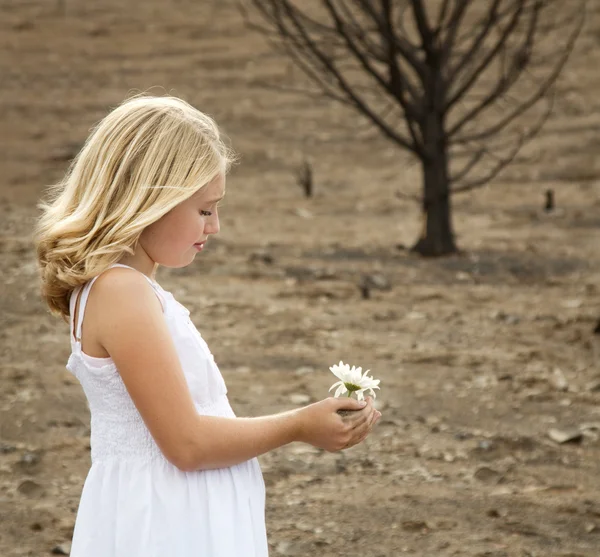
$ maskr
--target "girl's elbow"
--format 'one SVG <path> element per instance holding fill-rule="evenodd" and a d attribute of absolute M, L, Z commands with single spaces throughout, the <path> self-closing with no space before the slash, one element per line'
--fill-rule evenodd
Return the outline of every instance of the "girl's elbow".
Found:
<path fill-rule="evenodd" d="M 181 471 L 184 472 L 191 472 L 201 469 L 201 465 L 197 454 L 191 447 L 184 444 L 180 444 L 169 447 L 161 447 L 161 451 L 166 460 Z"/>

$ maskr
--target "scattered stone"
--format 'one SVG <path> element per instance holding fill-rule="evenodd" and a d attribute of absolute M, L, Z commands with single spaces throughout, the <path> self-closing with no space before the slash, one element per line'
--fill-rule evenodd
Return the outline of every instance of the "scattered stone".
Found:
<path fill-rule="evenodd" d="M 568 391 L 568 382 L 564 374 L 560 368 L 556 367 L 553 371 L 550 379 L 550 383 L 556 390 L 561 391 Z"/>
<path fill-rule="evenodd" d="M 295 374 L 301 376 L 313 373 L 315 372 L 315 368 L 311 366 L 300 366 L 302 367 L 298 367 L 295 371 Z"/>
<path fill-rule="evenodd" d="M 392 310 L 383 310 L 385 311 L 378 312 L 373 315 L 373 319 L 377 321 L 389 321 L 396 320 L 398 319 L 398 315 L 396 311 Z"/>
<path fill-rule="evenodd" d="M 303 208 L 296 208 L 293 213 L 300 217 L 306 219 L 311 219 L 314 217 L 313 213 Z"/>
<path fill-rule="evenodd" d="M 409 312 L 405 315 L 406 319 L 413 320 L 421 320 L 427 318 L 427 315 L 424 313 L 416 311 L 413 311 Z"/>
<path fill-rule="evenodd" d="M 20 458 L 18 463 L 22 470 L 31 471 L 38 468 L 42 458 L 42 453 L 39 451 L 32 452 L 25 452 Z"/>
<path fill-rule="evenodd" d="M 590 392 L 600 392 L 600 378 L 598 378 L 586 384 L 586 390 Z"/>
<path fill-rule="evenodd" d="M 42 524 L 38 522 L 35 522 L 31 524 L 30 527 L 31 530 L 36 532 L 43 531 L 44 528 Z"/>
<path fill-rule="evenodd" d="M 70 553 L 70 543 L 66 543 L 55 546 L 51 551 L 51 554 L 56 555 L 67 555 L 67 557 Z"/>
<path fill-rule="evenodd" d="M 474 474 L 474 478 L 484 483 L 491 483 L 495 484 L 499 483 L 503 478 L 501 473 L 489 467 L 484 466 L 477 469 Z"/>
<path fill-rule="evenodd" d="M 374 289 L 385 290 L 391 290 L 391 284 L 389 280 L 384 276 L 380 274 L 370 274 L 363 276 L 363 284 L 365 284 L 369 287 Z"/>
<path fill-rule="evenodd" d="M 311 398 L 310 396 L 305 394 L 300 393 L 297 393 L 290 395 L 289 399 L 292 404 L 298 405 L 302 405 L 307 404 L 310 402 Z"/>
<path fill-rule="evenodd" d="M 548 436 L 554 441 L 560 444 L 568 443 L 569 442 L 573 443 L 582 441 L 583 435 L 579 428 L 571 428 L 567 430 L 561 430 L 553 428 L 548 431 Z"/>
<path fill-rule="evenodd" d="M 578 299 L 570 299 L 572 300 L 567 300 L 563 301 L 561 305 L 565 308 L 570 309 L 577 309 L 581 307 L 582 305 L 582 300 Z"/>
<path fill-rule="evenodd" d="M 594 423 L 584 423 L 580 425 L 580 430 L 584 436 L 591 438 L 595 441 L 600 438 L 600 423 L 596 422 Z"/>
<path fill-rule="evenodd" d="M 415 520 L 407 520 L 402 522 L 402 529 L 409 532 L 421 532 L 428 529 L 428 525 L 425 521 Z"/>
<path fill-rule="evenodd" d="M 257 262 L 266 264 L 270 265 L 274 263 L 274 257 L 270 254 L 266 252 L 253 252 L 249 257 L 249 262 Z"/>
<path fill-rule="evenodd" d="M 17 488 L 18 492 L 26 496 L 34 498 L 43 496 L 45 492 L 43 486 L 37 483 L 32 480 L 26 480 L 21 482 Z"/>
<path fill-rule="evenodd" d="M 519 323 L 521 319 L 519 316 L 508 314 L 501 310 L 495 310 L 490 315 L 492 319 L 503 322 L 510 325 L 514 325 Z"/>
<path fill-rule="evenodd" d="M 238 373 L 243 374 L 247 374 L 251 372 L 251 368 L 247 366 L 239 366 L 234 370 Z"/>

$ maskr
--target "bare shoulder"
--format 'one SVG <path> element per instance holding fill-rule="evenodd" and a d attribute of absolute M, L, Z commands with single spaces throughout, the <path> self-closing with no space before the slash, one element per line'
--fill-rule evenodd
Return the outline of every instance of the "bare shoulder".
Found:
<path fill-rule="evenodd" d="M 109 307 L 113 310 L 118 312 L 123 304 L 129 305 L 146 305 L 151 299 L 157 303 L 153 305 L 161 309 L 160 303 L 152 287 L 141 273 L 132 269 L 120 268 L 116 267 L 103 272 L 97 279 L 93 288 L 96 300 L 104 307 Z"/>
<path fill-rule="evenodd" d="M 149 430 L 167 459 L 179 466 L 188 462 L 188 448 L 194 435 L 197 415 L 171 334 L 155 291 L 146 279 L 134 270 L 116 268 L 105 272 L 99 279 L 96 304 L 106 304 L 98 321 L 98 340 L 113 360 L 132 400 L 140 413 Z"/>
<path fill-rule="evenodd" d="M 147 320 L 149 311 L 156 317 L 163 311 L 156 294 L 145 277 L 135 270 L 122 268 L 112 268 L 103 272 L 94 282 L 90 291 L 83 319 L 82 347 L 84 352 L 95 357 L 109 357 L 108 353 L 100 339 L 105 329 L 117 320 L 127 319 L 136 314 L 144 313 Z M 75 309 L 75 319 L 79 318 L 79 303 Z"/>
<path fill-rule="evenodd" d="M 95 337 L 103 348 L 113 357 L 108 345 L 120 340 L 122 345 L 127 339 L 114 337 L 126 332 L 129 339 L 155 332 L 164 333 L 166 329 L 161 304 L 156 293 L 145 277 L 135 270 L 122 268 L 114 268 L 106 271 L 97 279 L 92 291 L 94 291 Z"/>

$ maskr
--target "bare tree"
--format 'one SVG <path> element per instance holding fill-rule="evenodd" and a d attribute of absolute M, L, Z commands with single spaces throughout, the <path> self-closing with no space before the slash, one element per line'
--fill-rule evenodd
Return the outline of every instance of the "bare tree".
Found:
<path fill-rule="evenodd" d="M 553 87 L 571 52 L 584 22 L 585 0 L 330 0 L 240 0 L 248 24 L 266 35 L 275 47 L 282 49 L 317 88 L 312 90 L 299 89 L 305 93 L 322 95 L 349 106 L 360 113 L 401 149 L 406 150 L 419 160 L 422 167 L 423 183 L 419 199 L 423 212 L 423 230 L 413 249 L 424 255 L 441 255 L 456 252 L 451 211 L 450 194 L 468 191 L 486 184 L 514 159 L 523 145 L 539 131 L 552 109 Z"/>

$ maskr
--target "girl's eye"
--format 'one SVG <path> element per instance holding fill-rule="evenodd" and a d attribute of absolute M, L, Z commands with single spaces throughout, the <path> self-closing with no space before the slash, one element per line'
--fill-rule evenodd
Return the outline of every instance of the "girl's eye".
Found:
<path fill-rule="evenodd" d="M 211 211 L 201 210 L 200 213 L 203 216 L 211 216 L 212 214 L 212 212 Z"/>

